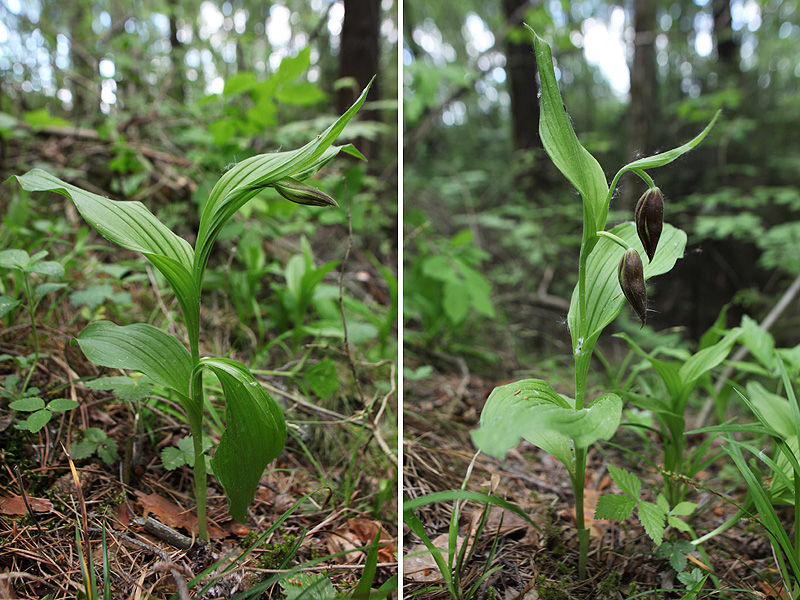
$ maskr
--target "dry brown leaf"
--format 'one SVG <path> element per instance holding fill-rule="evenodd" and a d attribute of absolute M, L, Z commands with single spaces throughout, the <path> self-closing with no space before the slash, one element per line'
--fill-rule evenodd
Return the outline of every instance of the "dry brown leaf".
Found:
<path fill-rule="evenodd" d="M 326 541 L 329 554 L 336 554 L 342 552 L 348 553 L 336 557 L 336 561 L 342 564 L 350 564 L 356 561 L 360 553 L 354 551 L 362 546 L 356 534 L 351 531 L 348 527 L 342 527 L 328 534 Z"/>
<path fill-rule="evenodd" d="M 126 502 L 123 502 L 116 507 L 113 511 L 116 518 L 119 523 L 125 527 L 129 527 L 132 523 L 135 516 L 131 512 Z"/>
<path fill-rule="evenodd" d="M 182 528 L 192 532 L 197 532 L 197 518 L 189 511 L 178 506 L 171 501 L 155 493 L 146 494 L 138 490 L 134 492 L 143 508 L 143 516 L 146 518 L 150 513 L 158 520 L 165 525 L 174 529 Z"/>
<path fill-rule="evenodd" d="M 427 583 L 442 581 L 442 576 L 434 558 L 425 545 L 417 545 L 403 558 L 403 576 L 411 581 Z M 434 547 L 442 550 L 442 555 L 446 561 L 449 543 L 449 534 L 442 534 L 431 541 Z M 456 540 L 456 553 L 458 553 L 464 542 L 464 538 L 460 536 Z"/>
<path fill-rule="evenodd" d="M 0 497 L 0 514 L 15 518 L 23 516 L 27 514 L 28 510 L 22 497 L 17 495 L 7 497 Z M 53 511 L 53 504 L 47 499 L 28 497 L 28 501 L 33 511 L 46 513 Z"/>

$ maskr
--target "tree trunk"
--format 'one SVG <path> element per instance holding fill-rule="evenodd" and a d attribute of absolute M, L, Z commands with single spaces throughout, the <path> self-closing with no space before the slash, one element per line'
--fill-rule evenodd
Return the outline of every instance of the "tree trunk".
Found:
<path fill-rule="evenodd" d="M 714 32 L 719 65 L 723 71 L 720 75 L 726 76 L 732 74 L 738 70 L 737 60 L 738 56 L 738 45 L 733 36 L 731 11 L 729 0 L 712 0 L 712 7 L 714 19 Z"/>
<path fill-rule="evenodd" d="M 630 93 L 631 97 L 628 114 L 628 135 L 627 152 L 630 161 L 653 152 L 653 125 L 657 122 L 658 114 L 655 40 L 656 34 L 656 14 L 657 4 L 649 0 L 634 0 L 634 28 L 635 32 L 633 64 L 630 73 Z M 620 207 L 624 210 L 633 210 L 643 188 L 639 179 L 631 175 L 627 175 L 628 181 L 622 190 Z"/>
<path fill-rule="evenodd" d="M 380 12 L 380 0 L 344 0 L 345 11 L 341 35 L 340 60 L 340 76 L 355 79 L 355 86 L 345 86 L 338 92 L 338 107 L 340 115 L 353 103 L 372 78 L 378 74 Z M 378 157 L 378 140 L 372 141 L 360 139 L 355 144 L 368 159 Z M 379 121 L 380 116 L 377 110 L 362 110 L 359 115 L 362 120 Z M 380 78 L 376 76 L 366 101 L 375 101 L 379 96 L 378 87 Z"/>
<path fill-rule="evenodd" d="M 186 99 L 186 90 L 187 86 L 185 58 L 186 50 L 185 46 L 178 40 L 178 20 L 179 14 L 182 10 L 180 4 L 175 0 L 171 0 L 169 3 L 170 10 L 169 21 L 170 32 L 169 39 L 171 50 L 170 54 L 172 62 L 172 75 L 170 88 L 167 93 L 180 104 L 184 103 Z"/>
<path fill-rule="evenodd" d="M 539 114 L 537 79 L 538 71 L 530 40 L 526 38 L 522 43 L 506 41 L 506 71 L 509 82 L 509 91 L 511 99 L 514 150 L 526 150 L 543 148 L 538 132 Z M 530 5 L 529 0 L 502 0 L 507 26 L 522 25 L 525 7 Z"/>

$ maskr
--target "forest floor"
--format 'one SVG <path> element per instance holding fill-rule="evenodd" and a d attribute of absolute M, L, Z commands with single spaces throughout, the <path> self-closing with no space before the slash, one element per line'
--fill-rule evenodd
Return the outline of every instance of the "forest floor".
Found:
<path fill-rule="evenodd" d="M 465 489 L 492 494 L 518 506 L 539 526 L 535 528 L 515 513 L 493 505 L 484 530 L 476 540 L 473 533 L 486 504 L 467 501 L 460 509 L 457 549 L 465 542 L 476 545 L 471 559 L 454 578 L 466 592 L 488 569 L 500 567 L 478 587 L 474 599 L 535 600 L 658 598 L 682 598 L 687 593 L 667 558 L 656 557 L 656 548 L 635 517 L 623 522 L 592 520 L 597 497 L 605 493 L 619 493 L 606 468 L 610 463 L 637 473 L 647 486 L 658 489 L 662 477 L 647 465 L 635 464 L 618 447 L 637 449 L 642 440 L 622 428 L 611 444 L 594 445 L 588 453 L 585 515 L 591 534 L 586 580 L 577 578 L 578 549 L 573 492 L 564 466 L 547 454 L 524 440 L 501 462 L 480 453 L 473 464 Z M 462 369 L 459 374 L 439 369 L 428 379 L 404 382 L 404 495 L 410 499 L 461 488 L 476 452 L 469 433 L 478 426 L 481 409 L 493 387 L 507 381 L 489 381 Z M 688 570 L 709 568 L 718 581 L 709 578 L 697 598 L 784 598 L 770 543 L 763 529 L 750 519 L 743 519 L 738 525 L 702 544 L 708 560 L 695 551 L 688 555 Z M 718 461 L 697 476 L 698 486 L 690 489 L 686 499 L 701 506 L 690 521 L 698 535 L 714 529 L 736 513 L 736 508 L 723 495 L 741 503 L 745 492 Z M 438 568 L 419 537 L 404 526 L 404 597 L 431 600 L 450 598 Z M 428 503 L 414 511 L 434 545 L 447 553 L 447 537 L 455 502 Z M 685 534 L 668 528 L 666 540 L 691 539 Z"/>
<path fill-rule="evenodd" d="M 70 341 L 84 325 L 74 315 L 58 314 L 48 322 L 71 323 L 59 329 L 39 324 L 43 353 L 30 383 L 47 399 L 64 396 L 81 402 L 78 409 L 54 414 L 52 421 L 36 434 L 14 427 L 23 416 L 5 408 L 0 412 L 0 598 L 84 598 L 87 578 L 80 567 L 90 555 L 100 596 L 107 580 L 111 598 L 285 598 L 287 584 L 299 589 L 314 582 L 320 600 L 351 591 L 363 575 L 369 547 L 378 535 L 380 540 L 373 589 L 397 575 L 397 426 L 396 363 L 392 360 L 367 361 L 344 353 L 341 343 L 303 348 L 308 365 L 324 357 L 334 359 L 342 388 L 325 400 L 315 397 L 288 371 L 292 363 L 259 377 L 266 390 L 283 405 L 289 432 L 286 448 L 263 474 L 245 524 L 230 518 L 224 492 L 213 475 L 208 480 L 209 543 L 198 543 L 192 469 L 186 464 L 167 470 L 163 450 L 179 450 L 178 441 L 190 434 L 182 408 L 171 399 L 154 396 L 123 402 L 111 391 L 91 389 L 85 384 L 99 375 L 120 375 L 92 365 Z M 12 359 L 30 354 L 30 326 L 24 323 L 0 328 L 0 381 L 24 371 Z M 107 464 L 96 456 L 71 462 L 66 452 L 91 429 L 99 428 L 118 449 L 118 457 Z M 153 533 L 153 520 L 183 535 Z M 209 399 L 219 410 L 224 405 L 211 388 Z M 210 436 L 219 442 L 219 429 L 210 427 Z"/>

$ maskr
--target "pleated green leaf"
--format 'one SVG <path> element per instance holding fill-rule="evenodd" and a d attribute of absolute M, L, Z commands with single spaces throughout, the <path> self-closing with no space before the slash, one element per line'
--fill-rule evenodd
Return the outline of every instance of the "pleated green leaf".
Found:
<path fill-rule="evenodd" d="M 574 185 L 583 198 L 585 214 L 592 220 L 584 226 L 592 226 L 592 232 L 605 228 L 605 219 L 603 207 L 608 193 L 608 186 L 605 175 L 598 161 L 582 146 L 573 129 L 558 87 L 550 46 L 529 27 L 534 37 L 535 52 L 541 83 L 541 103 L 539 131 L 544 148 L 562 174 Z"/>
<path fill-rule="evenodd" d="M 88 359 L 93 363 L 100 366 L 138 371 L 146 375 L 155 382 L 173 389 L 186 399 L 190 396 L 189 384 L 192 371 L 192 362 L 189 352 L 176 338 L 164 331 L 148 324 L 142 323 L 120 326 L 108 321 L 92 322 L 84 328 L 77 338 L 77 342 Z"/>
<path fill-rule="evenodd" d="M 241 522 L 247 522 L 246 508 L 252 503 L 257 486 L 266 466 L 279 455 L 284 446 L 286 438 L 285 422 L 281 408 L 272 398 L 246 366 L 234 360 L 219 358 L 205 358 L 200 360 L 200 368 L 210 369 L 221 382 L 226 403 L 225 412 L 226 428 L 212 460 L 213 470 L 224 489 L 229 502 L 229 514 Z"/>
<path fill-rule="evenodd" d="M 620 246 L 607 238 L 601 236 L 587 260 L 586 291 L 586 299 L 587 321 L 582 325 L 578 295 L 578 285 L 574 288 L 568 318 L 568 322 L 572 337 L 574 353 L 592 346 L 602 331 L 620 312 L 626 301 L 619 284 L 618 273 L 618 265 L 624 251 Z M 644 259 L 644 279 L 668 272 L 683 255 L 686 242 L 686 233 L 666 223 L 653 262 L 647 262 L 644 250 L 636 232 L 636 228 L 634 222 L 624 222 L 610 231 L 621 238 L 630 246 L 636 249 Z"/>
<path fill-rule="evenodd" d="M 587 447 L 599 439 L 608 439 L 615 433 L 620 420 L 622 404 L 621 399 L 614 394 L 607 394 L 597 399 L 589 408 L 575 410 L 573 401 L 560 395 L 544 380 L 528 379 L 495 388 L 490 395 L 482 412 L 479 430 L 472 432 L 473 441 L 483 452 L 501 458 L 523 438 L 547 451 L 563 463 L 572 474 L 575 470 L 574 447 Z"/>
<path fill-rule="evenodd" d="M 260 192 L 286 176 L 301 180 L 306 179 L 317 171 L 341 151 L 364 158 L 352 145 L 342 146 L 331 146 L 365 101 L 370 86 L 368 85 L 354 104 L 332 125 L 315 139 L 297 150 L 259 155 L 243 160 L 225 173 L 213 188 L 202 212 L 196 248 L 195 269 L 200 279 L 207 262 L 211 247 L 225 224 L 237 210 Z"/>
<path fill-rule="evenodd" d="M 133 201 L 115 201 L 79 188 L 60 179 L 41 169 L 34 169 L 21 176 L 14 176 L 26 191 L 48 191 L 58 193 L 71 199 L 84 219 L 102 236 L 124 248 L 142 253 L 160 270 L 172 287 L 179 301 L 190 331 L 194 330 L 198 321 L 196 296 L 197 292 L 191 276 L 194 257 L 194 253 L 189 243 L 174 233 L 156 218 L 142 203 Z"/>

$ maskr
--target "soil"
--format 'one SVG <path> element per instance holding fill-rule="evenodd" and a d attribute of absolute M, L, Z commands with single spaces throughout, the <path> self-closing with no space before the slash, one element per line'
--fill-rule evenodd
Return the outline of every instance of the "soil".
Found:
<path fill-rule="evenodd" d="M 620 493 L 608 474 L 609 463 L 638 473 L 655 502 L 654 491 L 664 486 L 662 473 L 633 461 L 623 449 L 637 449 L 643 441 L 628 429 L 620 429 L 611 443 L 596 444 L 590 449 L 587 461 L 585 518 L 591 532 L 586 580 L 578 579 L 578 546 L 573 495 L 566 469 L 551 456 L 523 440 L 502 462 L 481 454 L 477 455 L 469 433 L 478 426 L 480 411 L 493 387 L 508 381 L 492 382 L 468 372 L 451 373 L 443 367 L 426 380 L 404 382 L 404 494 L 412 500 L 435 492 L 460 489 L 467 476 L 466 489 L 493 494 L 518 506 L 537 524 L 536 529 L 514 513 L 494 506 L 478 539 L 473 538 L 485 505 L 468 501 L 463 504 L 458 523 L 459 549 L 464 539 L 473 545 L 471 557 L 455 575 L 465 598 L 510 600 L 563 599 L 683 598 L 687 591 L 669 560 L 658 555 L 654 545 L 635 516 L 623 522 L 593 521 L 594 507 L 600 494 Z M 770 543 L 763 529 L 751 519 L 743 519 L 736 526 L 704 543 L 705 556 L 695 551 L 688 554 L 686 570 L 698 569 L 712 573 L 697 598 L 785 598 Z M 699 536 L 715 528 L 737 513 L 732 501 L 741 502 L 745 492 L 724 460 L 717 460 L 693 480 L 685 500 L 699 504 L 689 523 Z M 405 525 L 404 530 L 404 597 L 435 600 L 450 597 L 437 567 L 418 536 Z M 434 502 L 415 510 L 429 538 L 447 554 L 447 537 L 455 502 Z M 672 543 L 692 539 L 685 533 L 668 527 L 666 540 Z M 492 571 L 470 595 L 466 593 L 488 571 Z M 784 523 L 791 523 L 791 511 L 786 511 Z"/>

